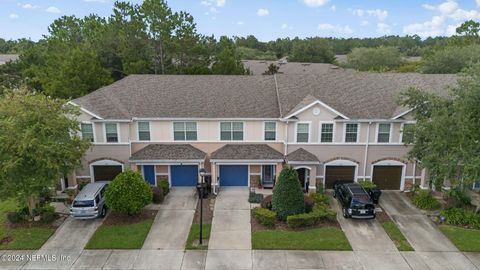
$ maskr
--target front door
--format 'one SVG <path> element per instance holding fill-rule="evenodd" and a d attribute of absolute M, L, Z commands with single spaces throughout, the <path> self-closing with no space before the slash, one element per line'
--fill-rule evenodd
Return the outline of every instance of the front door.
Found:
<path fill-rule="evenodd" d="M 308 184 L 309 176 L 309 170 L 304 168 L 301 168 L 297 170 L 298 178 L 301 185 L 302 189 L 304 192 L 308 192 L 308 188 L 309 182 Z"/>
<path fill-rule="evenodd" d="M 268 188 L 272 188 L 274 184 L 275 178 L 275 165 L 263 165 L 262 168 L 262 186 Z"/>
<path fill-rule="evenodd" d="M 154 165 L 144 165 L 143 168 L 143 173 L 145 181 L 147 181 L 150 185 L 154 186 L 156 184 L 155 181 L 155 169 Z"/>

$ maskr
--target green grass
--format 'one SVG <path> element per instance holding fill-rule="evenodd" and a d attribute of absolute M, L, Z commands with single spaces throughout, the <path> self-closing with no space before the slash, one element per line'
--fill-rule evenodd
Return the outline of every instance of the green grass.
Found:
<path fill-rule="evenodd" d="M 441 225 L 440 229 L 457 247 L 460 251 L 467 252 L 480 252 L 480 230 L 467 229 L 453 226 Z"/>
<path fill-rule="evenodd" d="M 35 249 L 39 249 L 48 239 L 54 232 L 56 230 L 53 228 L 40 227 L 24 228 L 16 228 L 7 230 L 6 223 L 5 225 L 7 212 L 17 211 L 17 204 L 15 200 L 9 200 L 0 202 L 0 239 L 2 239 L 8 235 L 14 239 L 7 244 L 0 245 L 0 250 L 6 250 L 4 249 L 12 250 Z"/>
<path fill-rule="evenodd" d="M 189 250 L 204 250 L 208 249 L 208 245 L 198 246 L 194 246 L 193 244 L 194 240 L 198 240 L 199 239 L 200 231 L 200 225 L 198 224 L 192 224 L 187 240 L 186 245 L 186 249 Z M 203 224 L 203 233 L 202 231 L 203 236 L 203 240 L 208 240 L 210 237 L 211 228 L 211 224 Z"/>
<path fill-rule="evenodd" d="M 396 246 L 399 251 L 414 251 L 414 250 L 401 232 L 395 223 L 391 221 L 389 221 L 382 224 L 382 225 L 384 229 Z"/>
<path fill-rule="evenodd" d="M 143 245 L 152 225 L 154 219 L 153 217 L 137 223 L 125 225 L 101 225 L 94 234 L 86 246 L 86 249 L 140 249 Z"/>
<path fill-rule="evenodd" d="M 273 250 L 277 249 L 290 250 L 352 250 L 350 245 L 342 230 L 338 228 L 330 227 L 323 228 L 320 228 L 302 231 L 291 231 L 269 230 L 256 232 L 252 234 L 252 245 L 253 249 L 262 249 Z"/>

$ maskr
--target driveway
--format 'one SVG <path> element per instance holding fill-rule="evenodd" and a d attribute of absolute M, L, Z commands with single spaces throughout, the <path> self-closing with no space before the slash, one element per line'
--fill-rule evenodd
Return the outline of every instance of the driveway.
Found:
<path fill-rule="evenodd" d="M 341 207 L 336 199 L 332 199 L 332 204 L 337 213 L 337 218 L 341 227 L 349 241 L 354 251 L 364 251 L 387 252 L 396 252 L 398 251 L 395 245 L 388 236 L 379 222 L 375 219 L 347 219 L 343 217 Z"/>
<path fill-rule="evenodd" d="M 173 188 L 167 196 L 165 202 L 159 206 L 159 212 L 158 212 L 142 248 L 145 250 L 184 250 L 185 245 L 193 219 L 197 203 L 197 197 L 195 189 L 191 188 Z"/>
<path fill-rule="evenodd" d="M 399 192 L 395 192 L 385 191 L 381 196 L 380 203 L 383 208 L 391 218 L 398 226 L 400 230 L 404 235 L 415 250 L 416 251 L 458 251 L 458 249 L 441 233 L 433 222 L 426 216 L 413 206 L 407 197 Z"/>
<path fill-rule="evenodd" d="M 248 200 L 249 189 L 245 187 L 230 187 L 221 189 L 216 199 L 213 219 L 212 224 L 212 229 L 209 244 L 209 250 L 251 250 L 251 235 L 250 212 L 250 204 Z M 208 263 L 208 256 L 207 258 L 207 265 Z"/>
<path fill-rule="evenodd" d="M 60 227 L 56 231 L 42 247 L 41 250 L 82 250 L 85 246 L 91 237 L 97 229 L 102 223 L 102 219 L 84 220 L 78 220 L 68 217 Z"/>

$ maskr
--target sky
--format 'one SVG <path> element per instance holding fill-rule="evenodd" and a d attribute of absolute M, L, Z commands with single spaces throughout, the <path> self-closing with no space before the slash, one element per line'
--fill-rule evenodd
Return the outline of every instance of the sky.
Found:
<path fill-rule="evenodd" d="M 329 37 L 375 37 L 387 35 L 411 35 L 416 34 L 424 38 L 431 36 L 448 36 L 454 34 L 455 28 L 464 21 L 469 19 L 480 20 L 480 0 L 330 0 L 171 0 L 167 2 L 174 11 L 186 11 L 193 15 L 199 32 L 206 35 L 246 36 L 253 33 L 262 42 L 287 37 L 310 37 L 314 36 Z M 6 39 L 29 38 L 36 41 L 48 33 L 48 25 L 63 15 L 73 15 L 80 17 L 93 13 L 103 17 L 109 16 L 112 12 L 113 0 L 0 0 L 0 37 Z M 141 0 L 130 0 L 134 3 L 141 3 Z"/>

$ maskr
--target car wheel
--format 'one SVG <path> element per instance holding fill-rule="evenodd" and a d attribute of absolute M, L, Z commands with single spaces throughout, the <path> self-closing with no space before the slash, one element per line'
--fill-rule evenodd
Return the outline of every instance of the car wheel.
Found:
<path fill-rule="evenodd" d="M 332 197 L 333 195 L 333 198 L 336 198 L 336 191 L 334 190 Z"/>
<path fill-rule="evenodd" d="M 105 207 L 103 207 L 101 212 L 101 216 L 102 218 L 106 216 L 106 213 L 107 211 Z"/>
<path fill-rule="evenodd" d="M 349 217 L 348 214 L 347 209 L 344 207 L 342 207 L 342 210 L 344 218 L 348 218 Z"/>

